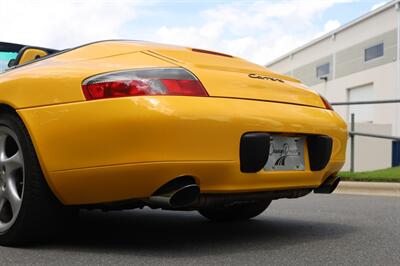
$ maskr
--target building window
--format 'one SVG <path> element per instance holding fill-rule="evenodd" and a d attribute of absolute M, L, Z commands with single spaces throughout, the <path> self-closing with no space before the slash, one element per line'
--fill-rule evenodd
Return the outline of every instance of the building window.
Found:
<path fill-rule="evenodd" d="M 384 45 L 385 44 L 381 43 L 377 45 L 375 45 L 364 50 L 364 60 L 365 62 L 376 58 L 381 57 L 384 55 Z"/>
<path fill-rule="evenodd" d="M 327 77 L 329 75 L 330 71 L 330 64 L 328 63 L 325 64 L 317 66 L 316 71 L 316 77 L 319 78 Z"/>

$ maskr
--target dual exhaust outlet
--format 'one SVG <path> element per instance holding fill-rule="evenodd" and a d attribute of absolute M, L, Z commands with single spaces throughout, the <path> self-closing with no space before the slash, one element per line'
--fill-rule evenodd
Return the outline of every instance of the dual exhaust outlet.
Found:
<path fill-rule="evenodd" d="M 174 179 L 170 181 L 158 189 L 147 201 L 148 205 L 151 207 L 167 209 L 176 209 L 196 206 L 196 203 L 199 203 L 200 189 L 196 182 L 194 178 L 190 176 L 183 176 Z M 314 189 L 314 193 L 318 193 L 329 194 L 333 192 L 338 185 L 340 181 L 340 177 L 333 175 L 328 178 L 318 187 Z M 261 195 L 262 198 L 273 198 L 273 194 L 263 193 L 266 195 Z M 240 196 L 234 200 L 238 200 L 243 199 L 244 195 L 240 195 Z M 258 195 L 248 195 L 252 198 Z M 309 191 L 313 190 L 310 187 Z"/>

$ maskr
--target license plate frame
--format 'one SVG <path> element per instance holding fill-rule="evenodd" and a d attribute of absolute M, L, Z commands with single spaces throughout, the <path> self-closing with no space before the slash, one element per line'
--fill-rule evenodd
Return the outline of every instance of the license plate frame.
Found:
<path fill-rule="evenodd" d="M 270 145 L 268 161 L 264 167 L 264 171 L 305 171 L 305 136 L 295 136 L 275 135 L 271 135 L 270 140 Z"/>

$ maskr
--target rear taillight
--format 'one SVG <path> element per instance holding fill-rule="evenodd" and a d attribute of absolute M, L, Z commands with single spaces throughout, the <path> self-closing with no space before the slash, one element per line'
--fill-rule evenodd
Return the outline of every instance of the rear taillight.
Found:
<path fill-rule="evenodd" d="M 82 84 L 83 92 L 87 100 L 132 96 L 151 95 L 170 95 L 193 96 L 209 96 L 199 80 L 190 72 L 182 68 L 151 68 L 149 69 L 143 69 L 123 71 L 114 72 L 102 74 L 88 78 Z"/>
<path fill-rule="evenodd" d="M 332 106 L 329 102 L 324 96 L 320 95 L 322 101 L 326 109 L 334 111 L 332 110 L 334 110 Z"/>

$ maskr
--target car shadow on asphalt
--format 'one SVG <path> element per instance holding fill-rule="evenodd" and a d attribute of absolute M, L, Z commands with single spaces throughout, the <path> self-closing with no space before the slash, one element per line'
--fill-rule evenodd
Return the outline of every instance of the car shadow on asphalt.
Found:
<path fill-rule="evenodd" d="M 44 242 L 31 248 L 72 251 L 139 255 L 143 256 L 178 257 L 197 256 L 260 250 L 277 249 L 290 245 L 339 238 L 358 229 L 349 225 L 307 220 L 301 220 L 267 215 L 268 211 L 253 220 L 243 222 L 223 223 L 210 222 L 202 217 L 196 212 L 177 212 L 153 210 L 135 210 L 133 211 L 119 211 L 103 213 L 99 211 L 82 211 L 79 219 L 74 225 L 64 229 L 62 233 L 52 240 Z"/>

